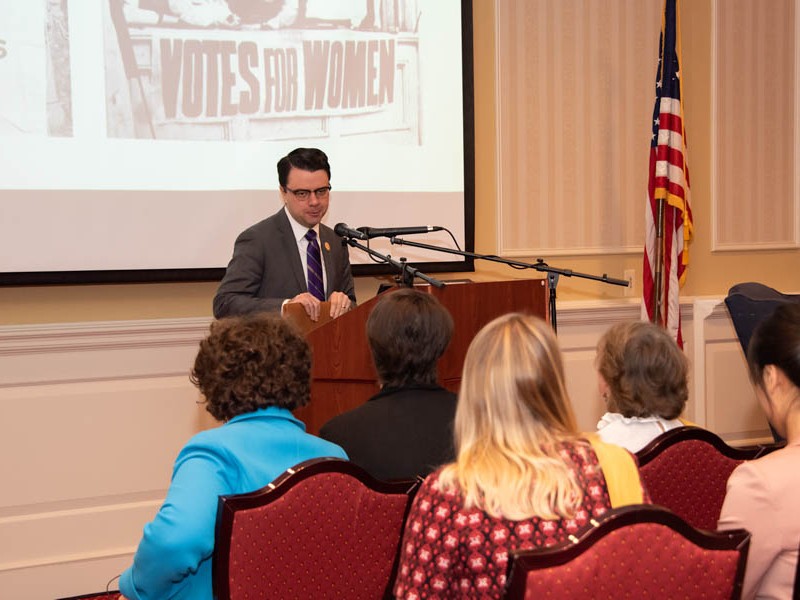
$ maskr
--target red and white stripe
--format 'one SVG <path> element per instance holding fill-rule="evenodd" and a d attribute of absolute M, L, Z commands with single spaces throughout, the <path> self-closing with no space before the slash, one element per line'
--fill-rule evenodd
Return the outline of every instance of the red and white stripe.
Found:
<path fill-rule="evenodd" d="M 651 146 L 646 219 L 646 231 L 643 277 L 643 296 L 642 317 L 652 321 L 654 317 L 654 305 L 655 287 L 658 199 L 665 199 L 664 221 L 663 276 L 661 318 L 661 323 L 682 347 L 679 301 L 679 287 L 683 282 L 688 261 L 686 244 L 691 234 L 691 211 L 689 201 L 689 180 L 685 157 L 684 133 L 681 102 L 675 98 L 662 98 L 660 102 L 658 130 L 656 143 Z"/>

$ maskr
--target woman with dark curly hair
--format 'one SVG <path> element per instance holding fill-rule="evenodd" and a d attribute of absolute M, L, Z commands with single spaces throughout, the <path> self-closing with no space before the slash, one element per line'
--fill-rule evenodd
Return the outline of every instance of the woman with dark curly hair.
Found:
<path fill-rule="evenodd" d="M 224 425 L 195 435 L 181 451 L 174 466 L 171 484 L 164 503 L 153 521 L 147 524 L 131 567 L 122 573 L 119 585 L 124 597 L 131 599 L 212 599 L 211 566 L 218 496 L 243 493 L 261 489 L 288 468 L 308 459 L 325 456 L 348 458 L 339 446 L 306 433 L 304 424 L 292 416 L 291 411 L 309 403 L 311 355 L 308 345 L 286 321 L 262 314 L 218 321 L 212 324 L 209 336 L 201 342 L 190 379 L 204 395 L 207 411 Z"/>
<path fill-rule="evenodd" d="M 608 410 L 598 423 L 598 433 L 604 441 L 620 445 L 635 453 L 664 431 L 685 425 L 679 418 L 688 399 L 688 361 L 674 340 L 661 328 L 648 322 L 638 321 L 615 324 L 605 333 L 598 344 L 596 363 L 599 376 L 599 387 Z"/>

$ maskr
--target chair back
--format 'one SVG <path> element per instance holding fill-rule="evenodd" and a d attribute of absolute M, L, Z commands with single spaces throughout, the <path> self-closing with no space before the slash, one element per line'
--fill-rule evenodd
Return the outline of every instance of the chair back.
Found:
<path fill-rule="evenodd" d="M 770 316 L 779 305 L 789 302 L 800 302 L 800 295 L 784 294 L 763 284 L 755 282 L 743 282 L 735 285 L 729 289 L 725 301 L 738 338 L 746 355 L 750 338 L 756 326 L 763 320 Z"/>
<path fill-rule="evenodd" d="M 347 461 L 333 458 L 322 458 L 306 461 L 287 471 L 268 486 L 256 492 L 220 497 L 212 568 L 214 595 L 217 600 L 235 600 L 247 598 L 380 598 L 391 591 L 396 573 L 400 541 L 406 516 L 420 481 L 384 482 L 372 478 L 366 471 Z"/>
<path fill-rule="evenodd" d="M 794 295 L 784 294 L 763 284 L 755 282 L 743 282 L 735 285 L 729 289 L 725 302 L 739 340 L 746 357 L 750 340 L 755 329 L 759 323 L 767 318 L 782 304 L 793 302 L 800 302 L 800 295 Z M 769 426 L 775 441 L 784 441 L 770 423 Z"/>
<path fill-rule="evenodd" d="M 751 534 L 741 529 L 714 533 L 697 530 L 673 513 L 663 508 L 650 505 L 635 505 L 610 510 L 586 532 L 572 541 L 548 548 L 512 552 L 505 599 L 510 600 L 548 598 L 552 600 L 590 598 L 597 600 L 624 598 L 652 598 L 724 600 L 740 598 Z"/>
<path fill-rule="evenodd" d="M 698 427 L 680 427 L 661 434 L 636 454 L 639 462 L 641 477 L 653 503 L 668 508 L 694 527 L 712 531 L 716 529 L 726 491 L 728 478 L 736 467 L 744 461 L 757 458 L 771 448 L 758 446 L 745 449 L 733 448 L 712 432 Z"/>

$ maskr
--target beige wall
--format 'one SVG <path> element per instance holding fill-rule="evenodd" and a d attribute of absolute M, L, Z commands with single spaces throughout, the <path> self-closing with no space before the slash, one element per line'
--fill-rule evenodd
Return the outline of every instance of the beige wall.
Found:
<path fill-rule="evenodd" d="M 756 280 L 785 291 L 800 291 L 800 250 L 766 251 L 712 252 L 712 82 L 713 0 L 692 0 L 681 4 L 683 86 L 695 229 L 695 238 L 690 247 L 690 264 L 686 284 L 682 291 L 683 296 L 724 296 L 729 287 L 738 282 Z M 494 0 L 474 0 L 475 26 L 476 186 L 476 233 L 477 251 L 491 253 L 497 248 L 495 202 L 497 185 L 495 163 L 496 107 L 493 83 L 496 77 L 494 61 Z M 626 269 L 636 269 L 636 295 L 640 295 L 642 256 L 638 255 L 564 256 L 549 258 L 548 263 L 582 272 L 620 277 Z M 561 300 L 620 298 L 623 294 L 622 289 L 574 279 L 562 279 L 557 290 Z M 497 265 L 477 263 L 482 275 L 508 276 L 508 270 Z M 642 148 L 642 163 L 644 168 L 647 148 Z"/>
<path fill-rule="evenodd" d="M 760 281 L 775 288 L 788 291 L 800 291 L 800 250 L 780 251 L 720 252 L 712 253 L 711 191 L 712 181 L 712 89 L 712 0 L 682 2 L 683 54 L 685 81 L 685 106 L 688 136 L 695 226 L 695 239 L 691 249 L 691 266 L 684 292 L 689 295 L 723 295 L 732 284 L 743 281 Z"/>
<path fill-rule="evenodd" d="M 687 296 L 723 295 L 733 283 L 755 279 L 785 291 L 800 291 L 800 250 L 772 251 L 711 252 L 712 130 L 712 0 L 693 0 L 682 4 L 684 98 L 692 182 L 692 196 L 695 224 L 695 239 L 690 248 L 691 264 L 683 294 Z M 84 286 L 0 287 L 0 325 L 209 316 L 216 282 L 192 283 Z M 496 136 L 494 0 L 474 0 L 476 195 L 476 248 L 477 252 L 492 253 L 497 249 L 496 218 Z M 641 280 L 641 255 L 605 255 L 600 257 L 564 256 L 549 259 L 550 264 L 582 272 L 622 277 L 625 269 L 637 269 L 637 283 Z M 580 280 L 562 278 L 558 287 L 560 300 L 621 299 L 623 289 Z M 490 263 L 477 263 L 476 280 L 521 276 L 518 272 Z M 373 295 L 379 282 L 371 277 L 357 282 L 357 292 L 363 300 Z"/>

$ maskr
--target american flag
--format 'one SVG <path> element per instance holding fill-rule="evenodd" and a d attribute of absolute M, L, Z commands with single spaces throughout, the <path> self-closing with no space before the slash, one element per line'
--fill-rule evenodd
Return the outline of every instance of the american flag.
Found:
<path fill-rule="evenodd" d="M 679 287 L 684 283 L 688 261 L 687 245 L 692 236 L 692 217 L 689 199 L 689 176 L 686 161 L 686 141 L 680 80 L 680 64 L 679 0 L 666 0 L 661 32 L 649 166 L 648 196 L 646 210 L 646 234 L 643 273 L 643 298 L 642 317 L 661 325 L 682 345 L 679 303 Z M 659 204 L 663 206 L 663 218 L 659 220 Z"/>

